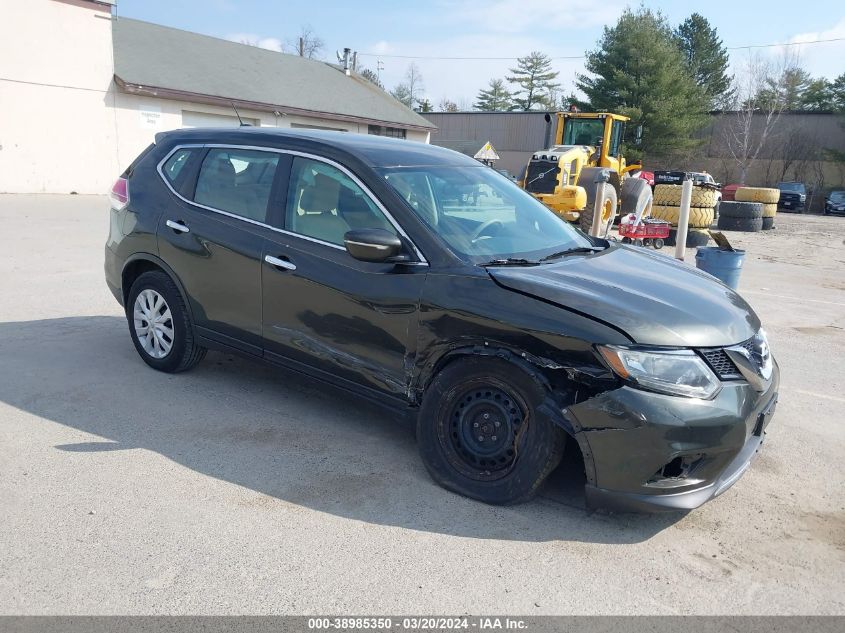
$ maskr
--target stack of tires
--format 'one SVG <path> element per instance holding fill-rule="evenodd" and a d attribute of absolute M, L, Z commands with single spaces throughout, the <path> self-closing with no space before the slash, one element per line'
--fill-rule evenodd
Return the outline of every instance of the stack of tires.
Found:
<path fill-rule="evenodd" d="M 714 208 L 717 202 L 717 192 L 713 189 L 702 187 L 693 187 L 689 219 L 689 230 L 687 236 L 687 247 L 697 247 L 706 245 L 709 239 L 707 229 L 712 225 L 715 215 Z M 671 246 L 675 244 L 675 239 L 680 212 L 680 206 L 682 185 L 675 185 L 659 184 L 654 187 L 654 199 L 651 216 L 671 223 L 673 227 L 667 240 L 666 244 Z"/>
<path fill-rule="evenodd" d="M 720 205 L 720 213 L 717 226 L 719 230 L 724 230 L 748 232 L 755 232 L 760 231 L 763 227 L 763 218 L 764 206 L 762 203 L 741 201 L 727 201 L 723 200 Z"/>
<path fill-rule="evenodd" d="M 758 203 L 762 205 L 762 230 L 769 230 L 773 228 L 777 210 L 777 206 L 780 196 L 780 191 L 775 188 L 743 187 L 738 187 L 735 193 L 735 201 L 742 202 Z"/>

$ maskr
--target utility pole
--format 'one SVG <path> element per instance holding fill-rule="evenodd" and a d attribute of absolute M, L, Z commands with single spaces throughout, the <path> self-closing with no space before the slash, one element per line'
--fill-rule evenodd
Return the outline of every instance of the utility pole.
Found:
<path fill-rule="evenodd" d="M 298 46 L 299 50 L 299 54 L 300 58 L 305 56 L 304 47 L 304 39 L 303 37 L 299 37 L 299 42 Z"/>
<path fill-rule="evenodd" d="M 380 84 L 380 72 L 384 69 L 384 65 L 382 61 L 383 60 L 378 59 L 377 62 L 377 78 Z"/>

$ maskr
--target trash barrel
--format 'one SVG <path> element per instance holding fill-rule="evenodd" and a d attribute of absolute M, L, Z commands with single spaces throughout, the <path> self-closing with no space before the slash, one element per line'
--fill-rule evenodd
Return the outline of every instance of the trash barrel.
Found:
<path fill-rule="evenodd" d="M 732 251 L 722 250 L 718 247 L 702 247 L 697 249 L 696 258 L 696 267 L 712 275 L 733 289 L 737 288 L 745 253 L 744 249 Z"/>

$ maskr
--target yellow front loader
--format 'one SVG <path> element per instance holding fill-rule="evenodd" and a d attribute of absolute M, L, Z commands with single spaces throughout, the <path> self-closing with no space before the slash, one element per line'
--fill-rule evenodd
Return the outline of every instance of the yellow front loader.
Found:
<path fill-rule="evenodd" d="M 652 198 L 651 189 L 644 179 L 628 177 L 629 172 L 642 169 L 640 164 L 627 165 L 621 151 L 628 117 L 610 113 L 559 112 L 546 117 L 556 117 L 554 140 L 552 147 L 534 153 L 529 162 L 522 185 L 526 190 L 569 222 L 579 222 L 581 228 L 589 233 L 592 226 L 596 196 L 601 192 L 603 201 L 599 235 L 607 234 L 618 212 L 625 214 L 649 210 Z"/>

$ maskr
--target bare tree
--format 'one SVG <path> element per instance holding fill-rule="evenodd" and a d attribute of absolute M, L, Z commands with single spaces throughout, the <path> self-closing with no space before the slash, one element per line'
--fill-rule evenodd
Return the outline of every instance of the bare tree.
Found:
<path fill-rule="evenodd" d="M 459 112 L 458 106 L 456 103 L 445 97 L 441 99 L 438 105 L 438 109 L 442 112 Z"/>
<path fill-rule="evenodd" d="M 759 54 L 750 54 L 735 83 L 735 95 L 723 127 L 724 143 L 739 171 L 739 184 L 745 184 L 749 169 L 759 155 L 775 129 L 785 106 L 785 100 L 781 94 L 777 93 L 771 98 L 761 101 L 756 98 L 772 81 L 776 82 L 786 73 L 794 71 L 797 64 L 795 57 L 785 54 L 779 63 L 774 63 Z"/>
<path fill-rule="evenodd" d="M 802 125 L 792 125 L 785 131 L 777 148 L 780 160 L 780 172 L 777 181 L 784 181 L 790 168 L 795 166 L 796 171 L 802 171 L 804 165 L 810 161 L 819 159 L 818 148 L 823 145 L 816 136 L 810 132 Z"/>
<path fill-rule="evenodd" d="M 421 94 L 424 90 L 423 78 L 419 68 L 413 61 L 408 67 L 405 77 L 405 84 L 407 85 L 410 95 L 412 107 L 420 102 Z"/>
<path fill-rule="evenodd" d="M 305 57 L 311 59 L 317 57 L 322 51 L 325 45 L 324 41 L 316 34 L 310 25 L 303 25 L 300 29 L 299 37 L 289 42 L 290 47 L 301 57 Z"/>

